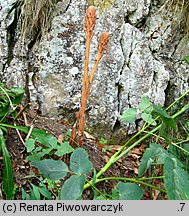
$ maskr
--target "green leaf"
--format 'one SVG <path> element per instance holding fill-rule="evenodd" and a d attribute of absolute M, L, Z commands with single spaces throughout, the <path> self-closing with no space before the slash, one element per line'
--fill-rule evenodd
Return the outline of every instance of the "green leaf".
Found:
<path fill-rule="evenodd" d="M 21 187 L 22 199 L 25 200 L 30 200 L 30 195 L 26 193 L 24 189 L 22 188 Z"/>
<path fill-rule="evenodd" d="M 45 155 L 41 152 L 37 153 L 36 153 L 26 157 L 26 160 L 31 161 L 40 161 L 41 157 Z"/>
<path fill-rule="evenodd" d="M 169 133 L 169 129 L 171 128 L 175 131 L 177 130 L 177 126 L 175 120 L 167 114 L 168 113 L 164 110 L 163 109 L 160 105 L 154 105 L 153 107 L 155 112 L 158 114 L 163 122 L 159 131 L 160 132 L 160 136 L 161 136 L 166 139 L 167 142 L 170 143 L 171 143 L 171 137 Z"/>
<path fill-rule="evenodd" d="M 66 180 L 61 190 L 61 195 L 60 193 L 61 200 L 76 200 L 81 199 L 82 194 L 84 185 L 85 183 L 86 177 L 81 175 L 80 176 L 76 175 L 72 175 L 69 179 Z"/>
<path fill-rule="evenodd" d="M 154 104 L 153 106 L 153 110 L 159 115 L 161 116 L 159 117 L 169 118 L 171 117 L 167 114 L 167 112 L 160 106 L 162 105 L 157 104 L 159 105 Z"/>
<path fill-rule="evenodd" d="M 70 158 L 70 168 L 73 172 L 79 174 L 77 175 L 86 174 L 92 169 L 93 166 L 91 162 L 88 158 L 88 153 L 82 148 L 77 148 L 72 154 Z"/>
<path fill-rule="evenodd" d="M 42 174 L 46 177 L 52 180 L 57 180 L 62 178 L 66 176 L 68 171 L 68 167 L 67 166 L 63 161 L 48 159 L 40 161 L 34 161 L 33 160 L 32 165 L 39 169 Z"/>
<path fill-rule="evenodd" d="M 58 145 L 58 141 L 56 137 L 51 136 L 48 140 L 48 141 L 50 145 L 51 149 L 56 149 Z"/>
<path fill-rule="evenodd" d="M 133 183 L 127 183 L 119 182 L 117 186 L 117 188 L 119 192 L 119 200 L 140 200 L 142 197 L 144 193 L 143 189 L 141 188 L 137 185 Z"/>
<path fill-rule="evenodd" d="M 40 200 L 40 196 L 39 187 L 35 186 L 34 184 L 30 183 L 33 189 L 33 193 L 35 197 L 35 200 Z"/>
<path fill-rule="evenodd" d="M 36 128 L 33 129 L 31 134 L 32 138 L 36 139 L 36 141 L 48 147 L 54 148 L 55 145 L 56 147 L 57 143 L 57 138 L 54 137 L 50 135 L 44 131 Z"/>
<path fill-rule="evenodd" d="M 46 132 L 42 130 L 35 128 L 32 130 L 31 137 L 34 139 L 36 139 L 36 141 L 46 146 L 47 147 L 53 148 L 51 147 L 55 146 L 55 138 L 57 143 L 57 139 L 54 137 L 50 135 Z M 6 127 L 10 128 L 17 129 L 27 134 L 28 134 L 30 128 L 29 127 L 17 126 L 12 125 L 8 124 L 0 123 L 0 127 Z"/>
<path fill-rule="evenodd" d="M 111 201 L 112 200 L 119 200 L 119 191 L 116 189 L 112 189 Z"/>
<path fill-rule="evenodd" d="M 187 172 L 182 168 L 179 165 L 177 159 L 173 158 L 167 157 L 164 162 L 164 173 L 165 179 L 164 177 L 165 187 L 169 200 L 189 200 L 189 176 Z"/>
<path fill-rule="evenodd" d="M 152 115 L 147 113 L 142 113 L 141 116 L 142 119 L 146 122 L 154 126 L 158 125 L 157 124 L 152 117 Z"/>
<path fill-rule="evenodd" d="M 137 109 L 133 108 L 129 108 L 127 109 L 123 112 L 123 113 L 121 117 L 121 121 L 125 123 L 131 123 L 135 121 L 136 119 Z"/>
<path fill-rule="evenodd" d="M 147 148 L 141 160 L 138 172 L 138 175 L 141 176 L 145 173 L 155 159 L 160 158 L 158 157 L 162 154 L 166 154 L 165 155 L 169 156 L 167 152 L 162 146 L 158 144 L 152 143 L 149 148 Z"/>
<path fill-rule="evenodd" d="M 106 200 L 106 197 L 102 195 L 98 196 L 95 198 L 93 199 L 96 200 Z"/>
<path fill-rule="evenodd" d="M 31 138 L 27 139 L 29 140 L 26 140 L 25 144 L 27 149 L 27 152 L 30 152 L 34 149 L 35 145 L 35 140 Z"/>
<path fill-rule="evenodd" d="M 68 154 L 74 151 L 74 149 L 70 146 L 68 141 L 63 142 L 60 146 L 57 147 L 57 152 L 56 150 L 55 154 L 60 157 L 66 154 Z"/>
<path fill-rule="evenodd" d="M 139 105 L 139 110 L 142 112 L 149 114 L 152 110 L 152 105 L 148 97 L 147 96 L 143 96 L 145 97 L 142 97 L 140 102 Z"/>
<path fill-rule="evenodd" d="M 166 125 L 174 130 L 178 129 L 177 128 L 175 120 L 170 116 L 169 116 L 165 110 L 159 105 L 153 105 L 153 107 L 154 111 L 158 114 Z"/>
<path fill-rule="evenodd" d="M 96 169 L 94 167 L 93 172 L 92 186 L 94 186 L 96 183 L 97 177 L 96 176 L 97 172 L 96 174 Z"/>
<path fill-rule="evenodd" d="M 189 178 L 188 174 L 185 170 L 180 168 L 181 167 L 177 167 L 177 169 L 175 171 L 175 181 L 178 192 L 179 190 L 180 195 L 182 198 L 182 200 L 189 200 Z"/>
<path fill-rule="evenodd" d="M 167 118 L 165 118 L 164 121 L 166 124 L 168 126 L 174 130 L 175 132 L 177 128 L 177 126 L 175 120 L 171 117 Z"/>
<path fill-rule="evenodd" d="M 40 152 L 36 152 L 38 153 L 31 152 L 34 153 L 30 156 L 27 156 L 26 159 L 30 161 L 40 161 L 41 158 L 47 154 L 49 154 L 52 149 L 50 148 L 44 149 L 40 148 L 38 148 L 43 150 Z"/>
<path fill-rule="evenodd" d="M 42 155 L 43 153 L 42 157 L 43 156 L 50 153 L 52 149 L 50 148 L 46 148 L 48 149 L 42 149 Z"/>
<path fill-rule="evenodd" d="M 39 192 L 46 198 L 49 200 L 52 200 L 52 198 L 51 194 L 48 190 L 47 188 L 43 187 L 42 188 L 38 188 Z"/>
<path fill-rule="evenodd" d="M 184 59 L 187 64 L 189 64 L 189 56 L 185 56 Z"/>
<path fill-rule="evenodd" d="M 41 146 L 36 147 L 33 151 L 33 153 L 41 152 L 40 151 L 44 148 Z"/>
<path fill-rule="evenodd" d="M 3 161 L 4 166 L 3 171 L 3 178 L 2 176 L 3 184 L 3 189 L 6 195 L 6 198 L 9 200 L 13 198 L 14 187 L 13 178 L 12 164 L 11 163 L 10 156 L 6 147 L 5 141 L 4 139 L 2 130 L 0 128 L 0 149 L 2 149 Z"/>
<path fill-rule="evenodd" d="M 159 130 L 159 135 L 165 139 L 170 145 L 171 143 L 171 141 L 172 139 L 169 133 L 169 126 L 165 123 L 163 122 Z"/>
<path fill-rule="evenodd" d="M 30 193 L 30 200 L 37 200 L 37 199 L 33 190 L 31 188 Z"/>
<path fill-rule="evenodd" d="M 17 95 L 25 94 L 24 93 L 24 89 L 19 87 L 14 87 L 16 88 L 12 88 L 9 90 Z"/>
<path fill-rule="evenodd" d="M 160 128 L 159 132 L 161 137 L 162 137 L 169 143 L 171 143 L 172 138 L 170 134 L 169 129 L 172 128 L 173 128 L 175 132 L 176 128 L 176 124 L 174 120 L 175 119 L 171 119 L 165 118 Z"/>

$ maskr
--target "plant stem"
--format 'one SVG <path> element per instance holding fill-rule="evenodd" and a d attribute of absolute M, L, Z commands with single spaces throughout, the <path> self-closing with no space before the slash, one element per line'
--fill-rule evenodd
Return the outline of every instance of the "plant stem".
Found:
<path fill-rule="evenodd" d="M 148 133 L 143 136 L 135 142 L 125 150 L 124 149 L 131 141 L 145 130 L 149 125 L 148 125 L 144 128 L 141 130 L 136 134 L 128 141 L 126 143 L 122 148 L 113 155 L 102 169 L 97 173 L 96 178 L 96 182 L 100 180 L 101 179 L 98 179 L 103 173 L 107 171 L 109 167 L 110 167 L 124 155 L 128 153 L 129 151 L 135 147 L 144 140 L 152 134 L 159 130 L 161 126 L 161 124 L 157 126 Z M 184 112 L 188 109 L 189 109 L 189 104 L 188 104 L 183 107 L 183 108 L 178 111 L 173 115 L 172 114 L 172 118 L 175 118 Z M 87 188 L 91 186 L 92 182 L 92 179 L 89 183 L 85 184 L 84 188 Z M 185 96 L 182 95 L 182 96 L 178 98 L 180 99 Z M 173 101 L 172 105 L 176 104 Z M 186 92 L 189 93 L 189 91 Z M 183 94 L 186 95 L 186 94 L 187 93 Z M 169 108 L 171 107 L 170 105 Z"/>
<path fill-rule="evenodd" d="M 79 125 L 78 138 L 78 142 L 79 146 L 82 146 L 82 142 L 84 130 L 85 122 L 85 113 L 87 101 L 87 97 L 88 83 L 88 66 L 89 58 L 90 46 L 91 38 L 89 37 L 87 37 L 86 42 L 86 49 L 84 65 L 84 70 L 83 83 L 82 96 L 81 103 L 80 114 Z"/>
<path fill-rule="evenodd" d="M 145 182 L 144 182 L 140 180 L 144 180 L 142 178 L 140 179 L 131 178 L 117 177 L 107 177 L 105 178 L 97 179 L 96 183 L 98 183 L 104 181 L 111 180 L 115 180 L 126 181 L 133 182 L 147 186 L 159 191 L 163 192 L 167 192 L 166 191 L 162 189 L 157 187 Z M 85 189 L 86 189 L 88 185 L 86 184 L 84 188 Z"/>
<path fill-rule="evenodd" d="M 189 90 L 187 91 L 174 101 L 165 109 L 167 110 L 169 109 L 174 105 L 185 96 L 189 93 Z"/>
<path fill-rule="evenodd" d="M 15 110 L 17 108 L 13 106 L 15 105 L 13 105 L 11 100 L 9 96 L 5 90 L 0 86 L 0 88 L 5 94 L 9 102 L 12 109 Z"/>
<path fill-rule="evenodd" d="M 98 51 L 98 54 L 94 65 L 91 72 L 89 79 L 88 87 L 87 92 L 87 99 L 89 97 L 90 91 L 90 90 L 94 76 L 98 65 L 102 56 Z"/>
<path fill-rule="evenodd" d="M 188 151 L 183 148 L 172 142 L 171 144 L 173 145 L 182 151 L 186 154 L 189 155 L 189 151 Z"/>

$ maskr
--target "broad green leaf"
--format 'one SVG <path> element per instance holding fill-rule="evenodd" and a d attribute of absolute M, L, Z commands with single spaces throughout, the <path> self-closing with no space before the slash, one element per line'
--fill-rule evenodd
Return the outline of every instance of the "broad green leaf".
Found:
<path fill-rule="evenodd" d="M 11 97 L 12 92 L 13 93 L 14 93 L 13 99 L 11 100 L 13 104 L 17 104 L 18 105 L 22 100 L 24 96 L 24 90 L 21 88 L 18 87 L 10 89 L 9 93 Z"/>
<path fill-rule="evenodd" d="M 142 119 L 148 123 L 154 126 L 158 125 L 157 124 L 152 117 L 152 115 L 147 113 L 142 113 L 141 116 Z"/>
<path fill-rule="evenodd" d="M 119 191 L 119 200 L 140 200 L 142 197 L 144 193 L 143 189 L 138 186 L 137 184 L 131 183 L 127 183 L 119 182 L 117 186 L 117 190 Z"/>
<path fill-rule="evenodd" d="M 30 198 L 29 194 L 27 194 L 23 188 L 21 188 L 22 198 L 24 200 L 30 200 Z"/>
<path fill-rule="evenodd" d="M 35 140 L 31 138 L 27 139 L 29 140 L 26 140 L 25 144 L 27 149 L 27 152 L 30 152 L 34 149 L 35 145 Z"/>
<path fill-rule="evenodd" d="M 72 154 L 70 158 L 70 169 L 75 173 L 79 175 L 86 174 L 91 170 L 93 166 L 91 162 L 88 158 L 88 153 L 82 148 L 77 148 Z"/>
<path fill-rule="evenodd" d="M 57 152 L 56 150 L 55 154 L 60 157 L 66 154 L 68 154 L 74 151 L 74 149 L 70 146 L 68 141 L 63 142 L 60 146 L 57 146 Z"/>
<path fill-rule="evenodd" d="M 178 192 L 179 190 L 180 195 L 182 198 L 182 200 L 189 200 L 189 176 L 187 172 L 183 169 L 182 169 L 178 166 L 174 172 L 175 172 L 175 181 Z"/>
<path fill-rule="evenodd" d="M 9 90 L 11 91 L 17 95 L 18 95 L 24 94 L 24 89 L 23 89 L 19 87 L 16 87 Z"/>
<path fill-rule="evenodd" d="M 180 154 L 179 155 L 180 151 L 176 146 L 172 145 L 170 145 L 168 149 L 169 156 L 172 158 L 176 159 L 177 161 L 177 165 L 181 168 L 183 169 L 184 168 L 184 164 L 182 163 L 180 159 L 181 155 Z"/>
<path fill-rule="evenodd" d="M 30 200 L 37 200 L 37 199 L 33 190 L 31 188 L 30 193 Z"/>
<path fill-rule="evenodd" d="M 187 64 L 189 64 L 189 56 L 185 56 L 184 59 Z"/>
<path fill-rule="evenodd" d="M 81 199 L 82 194 L 84 185 L 85 183 L 86 177 L 81 175 L 80 176 L 76 175 L 72 175 L 70 178 L 65 181 L 63 186 L 61 190 L 61 194 L 60 196 L 61 200 L 76 200 Z"/>
<path fill-rule="evenodd" d="M 52 149 L 50 148 L 45 148 L 47 149 L 42 149 L 42 152 L 45 156 L 45 154 L 49 154 L 50 153 Z"/>
<path fill-rule="evenodd" d="M 176 187 L 174 180 L 174 171 L 173 173 L 174 167 L 175 165 L 173 160 L 172 159 L 168 157 L 164 162 L 164 173 L 165 179 L 164 177 L 165 189 L 166 189 L 169 200 L 181 200 L 181 198 L 177 191 L 176 190 L 175 191 Z"/>
<path fill-rule="evenodd" d="M 138 172 L 138 175 L 141 176 L 145 173 L 150 166 L 152 162 L 156 159 L 158 159 L 161 154 L 163 154 L 169 156 L 169 154 L 167 152 L 162 146 L 158 144 L 152 143 L 149 148 L 147 148 L 141 160 Z"/>
<path fill-rule="evenodd" d="M 6 198 L 9 200 L 13 198 L 14 187 L 13 178 L 12 164 L 11 163 L 10 156 L 6 147 L 5 141 L 4 139 L 2 130 L 0 128 L 0 148 L 2 149 L 3 161 L 4 168 L 3 169 L 3 175 L 2 179 L 3 183 L 3 189 L 6 195 Z"/>
<path fill-rule="evenodd" d="M 167 112 L 159 105 L 154 105 L 153 107 L 154 111 L 158 114 L 163 122 L 159 131 L 160 132 L 160 136 L 161 136 L 166 139 L 166 140 L 170 144 L 172 139 L 170 135 L 169 130 L 171 128 L 175 131 L 177 130 L 177 126 L 175 120 L 167 114 Z"/>
<path fill-rule="evenodd" d="M 43 187 L 41 188 L 39 188 L 39 192 L 46 198 L 49 200 L 52 200 L 52 198 L 51 194 L 48 190 L 47 188 Z"/>
<path fill-rule="evenodd" d="M 62 178 L 66 176 L 68 171 L 68 168 L 66 164 L 62 161 L 58 160 L 46 159 L 47 160 L 38 161 L 34 161 L 33 160 L 32 165 L 39 169 L 42 174 L 46 177 L 52 180 L 57 180 Z"/>
<path fill-rule="evenodd" d="M 171 143 L 172 138 L 170 134 L 169 129 L 172 128 L 175 130 L 176 130 L 176 124 L 174 120 L 175 119 L 168 118 L 164 118 L 164 119 L 159 131 L 161 137 L 162 137 L 169 143 Z"/>
<path fill-rule="evenodd" d="M 171 117 L 167 114 L 167 112 L 160 106 L 162 105 L 157 104 L 159 105 L 154 104 L 153 106 L 153 110 L 159 115 L 161 116 L 159 117 L 169 118 Z"/>
<path fill-rule="evenodd" d="M 177 128 L 175 120 L 170 116 L 169 116 L 165 110 L 159 105 L 153 105 L 153 107 L 154 111 L 158 114 L 166 125 L 174 130 L 178 129 Z"/>
<path fill-rule="evenodd" d="M 164 162 L 164 173 L 165 179 L 164 177 L 165 186 L 166 192 L 167 190 L 168 198 L 171 200 L 189 200 L 189 176 L 184 169 L 179 166 L 177 159 L 173 158 L 167 157 Z"/>
<path fill-rule="evenodd" d="M 165 139 L 170 145 L 171 143 L 171 137 L 169 133 L 169 129 L 168 131 L 169 127 L 163 122 L 161 125 L 161 126 L 159 130 L 159 135 Z"/>
<path fill-rule="evenodd" d="M 164 123 L 175 131 L 176 131 L 177 127 L 175 120 L 171 117 L 167 118 L 165 118 L 164 121 Z"/>
<path fill-rule="evenodd" d="M 36 147 L 33 151 L 35 153 L 39 152 L 44 148 L 41 146 Z"/>
<path fill-rule="evenodd" d="M 149 114 L 152 110 L 152 105 L 148 97 L 147 96 L 143 96 L 145 97 L 142 97 L 140 102 L 139 105 L 139 110 L 142 112 Z"/>
<path fill-rule="evenodd" d="M 51 149 L 56 149 L 58 145 L 58 141 L 56 137 L 51 136 L 48 140 L 48 141 L 50 145 Z"/>
<path fill-rule="evenodd" d="M 123 113 L 121 117 L 121 121 L 125 123 L 131 123 L 135 121 L 136 119 L 137 109 L 133 108 L 129 108 L 127 109 L 123 112 Z"/>
<path fill-rule="evenodd" d="M 56 138 L 50 135 L 44 131 L 36 128 L 33 129 L 31 134 L 32 138 L 37 139 L 35 140 L 42 144 L 48 147 L 52 147 L 51 148 L 55 146 L 56 146 L 57 140 Z"/>
<path fill-rule="evenodd" d="M 39 187 L 35 186 L 34 184 L 30 183 L 33 189 L 33 193 L 35 197 L 35 200 L 40 200 L 40 196 Z"/>
<path fill-rule="evenodd" d="M 35 153 L 31 152 L 34 153 L 30 156 L 27 156 L 26 159 L 30 161 L 40 161 L 41 158 L 47 154 L 49 154 L 52 149 L 51 148 L 43 149 L 41 147 L 42 151 L 40 152 Z"/>

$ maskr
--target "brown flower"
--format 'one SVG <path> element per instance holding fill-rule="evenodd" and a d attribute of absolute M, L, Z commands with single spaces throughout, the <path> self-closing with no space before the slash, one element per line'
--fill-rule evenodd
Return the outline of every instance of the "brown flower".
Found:
<path fill-rule="evenodd" d="M 100 37 L 98 45 L 98 51 L 100 54 L 100 56 L 102 56 L 104 51 L 105 51 L 106 48 L 109 41 L 110 36 L 108 32 L 103 32 Z"/>
<path fill-rule="evenodd" d="M 94 29 L 96 22 L 96 10 L 94 6 L 89 6 L 86 12 L 85 19 L 85 31 L 86 37 L 88 37 L 92 38 Z"/>

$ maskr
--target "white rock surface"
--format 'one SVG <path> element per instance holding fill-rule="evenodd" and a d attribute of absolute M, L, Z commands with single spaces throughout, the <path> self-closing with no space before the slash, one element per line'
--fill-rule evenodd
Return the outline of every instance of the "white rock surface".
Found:
<path fill-rule="evenodd" d="M 120 128 L 129 128 L 124 125 L 119 123 L 119 118 L 124 109 L 128 107 L 136 107 L 143 95 L 149 96 L 152 102 L 164 105 L 166 97 L 175 97 L 182 93 L 188 89 L 189 69 L 187 65 L 183 62 L 183 57 L 188 54 L 189 42 L 181 28 L 175 28 L 175 24 L 172 23 L 172 18 L 171 14 L 166 16 L 158 11 L 161 6 L 158 0 L 154 1 L 148 0 L 121 0 L 112 5 L 109 9 L 98 16 L 95 32 L 91 46 L 90 67 L 92 67 L 96 56 L 97 41 L 101 32 L 106 31 L 110 32 L 111 39 L 107 50 L 100 64 L 94 80 L 91 93 L 88 104 L 89 110 L 87 117 L 87 128 L 95 128 L 94 131 L 104 137 Z M 30 96 L 31 101 L 41 110 L 43 115 L 55 118 L 65 117 L 67 118 L 72 117 L 80 103 L 83 68 L 83 64 L 85 49 L 85 38 L 83 29 L 84 17 L 86 6 L 86 0 L 60 1 L 58 5 L 55 16 L 52 23 L 52 27 L 48 34 L 44 37 L 40 43 L 36 45 L 32 51 L 28 52 L 26 46 L 19 50 L 19 41 L 15 44 L 14 53 L 14 57 L 8 66 L 6 63 L 8 48 L 6 37 L 6 27 L 11 21 L 11 16 L 7 22 L 5 19 L 8 9 L 13 1 L 9 0 L 0 0 L 0 66 L 2 81 L 10 85 L 16 85 L 27 86 Z M 129 131 L 133 132 L 135 126 L 132 125 Z M 19 31 L 16 36 L 19 38 Z M 168 94 L 172 91 L 172 95 Z"/>

